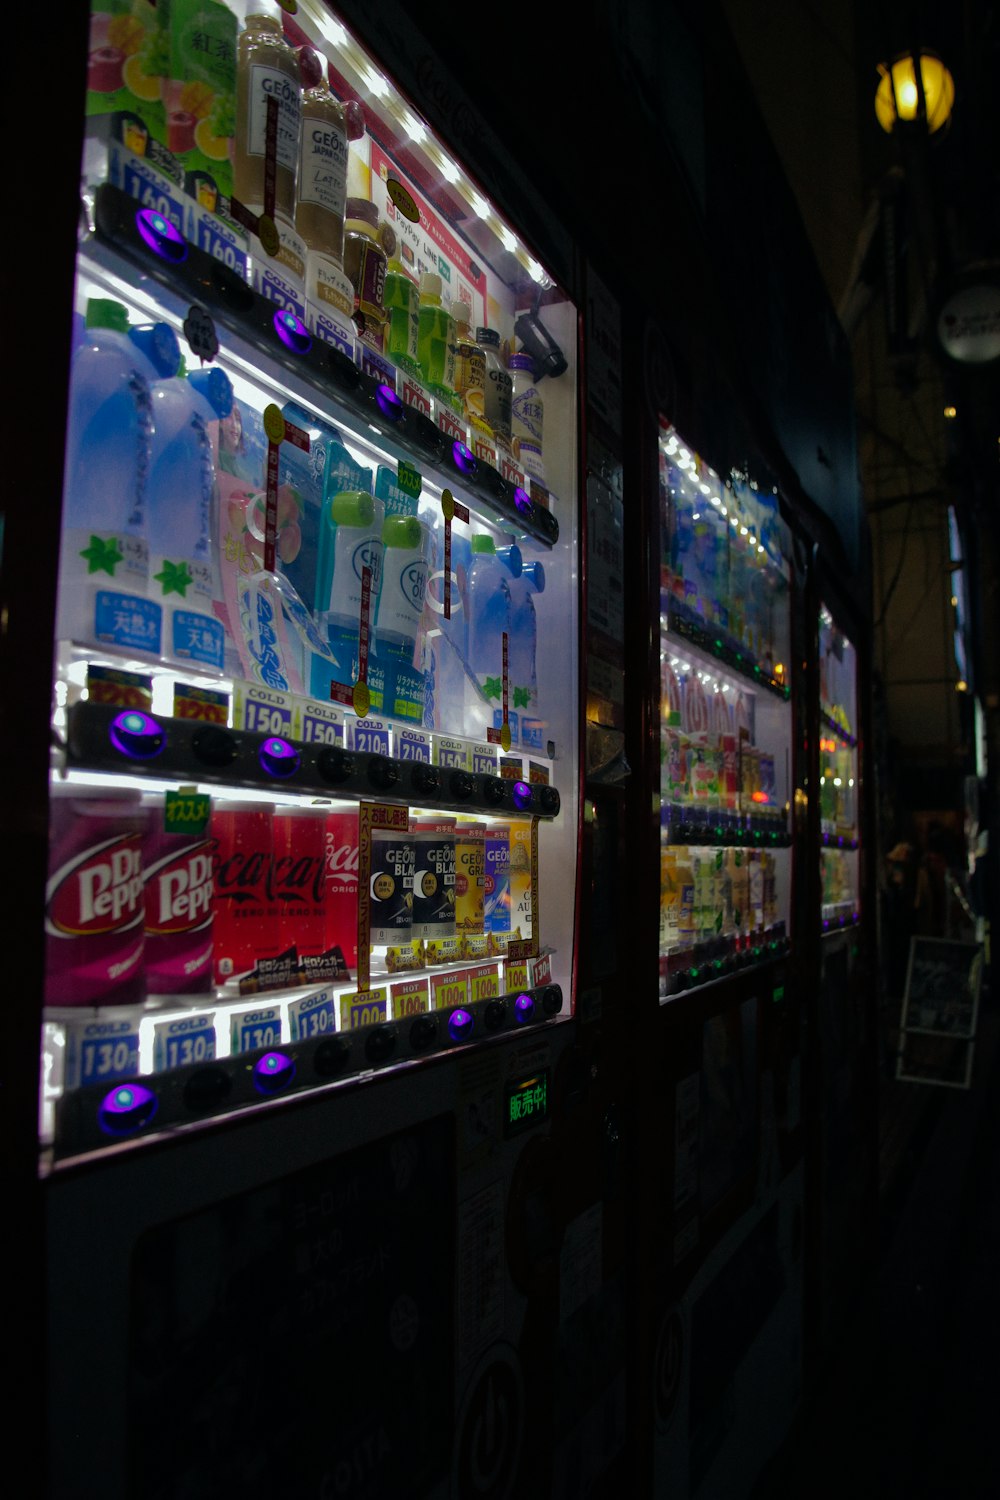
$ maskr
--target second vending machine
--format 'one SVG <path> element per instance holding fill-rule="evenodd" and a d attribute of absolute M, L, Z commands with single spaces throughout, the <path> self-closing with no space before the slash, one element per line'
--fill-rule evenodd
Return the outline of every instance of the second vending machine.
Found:
<path fill-rule="evenodd" d="M 578 300 L 571 266 L 548 263 L 345 23 L 322 4 L 93 1 L 82 128 L 80 235 L 63 257 L 75 286 L 54 654 L 45 974 L 37 982 L 41 1059 L 37 1184 L 46 1224 L 48 1494 L 71 1495 L 82 1473 L 111 1495 L 502 1495 L 551 1466 L 560 1293 L 550 1265 L 561 1244 L 574 1304 L 600 1291 L 600 1235 L 584 1189 L 546 1188 L 590 1084 L 575 1055 L 581 790 Z M 98 1348 L 104 1376 L 80 1378 Z"/>

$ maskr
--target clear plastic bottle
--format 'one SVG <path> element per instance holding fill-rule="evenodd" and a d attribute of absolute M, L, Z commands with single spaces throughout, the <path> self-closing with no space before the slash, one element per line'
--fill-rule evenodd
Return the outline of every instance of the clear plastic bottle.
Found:
<path fill-rule="evenodd" d="M 381 349 L 383 329 L 386 321 L 385 292 L 388 259 L 378 236 L 378 213 L 375 205 L 367 199 L 350 196 L 346 201 L 346 216 L 344 230 L 344 269 L 353 287 L 355 300 L 354 319 L 362 333 L 367 332 Z"/>
<path fill-rule="evenodd" d="M 297 52 L 303 85 L 295 215 L 295 228 L 310 250 L 326 255 L 342 264 L 348 156 L 348 137 L 345 107 L 336 99 L 328 87 L 323 61 L 313 49 L 304 46 Z"/>
<path fill-rule="evenodd" d="M 485 533 L 472 536 L 468 591 L 468 663 L 486 700 L 499 708 L 502 704 L 503 668 L 502 635 L 508 634 L 508 680 L 509 676 L 509 645 L 511 610 L 511 561 L 505 564 L 498 555 L 493 539 Z"/>
<path fill-rule="evenodd" d="M 419 320 L 419 295 L 417 286 L 398 259 L 389 258 L 385 282 L 384 302 L 387 315 L 385 329 L 384 352 L 395 363 L 414 374 L 419 374 L 418 340 Z"/>
<path fill-rule="evenodd" d="M 454 386 L 455 392 L 461 399 L 467 416 L 485 417 L 486 394 L 486 355 L 470 329 L 471 310 L 466 302 L 457 299 L 451 303 L 451 312 L 455 327 L 455 365 Z"/>
<path fill-rule="evenodd" d="M 237 53 L 237 127 L 234 145 L 234 194 L 244 205 L 258 213 L 264 209 L 268 97 L 275 96 L 279 106 L 277 134 L 274 211 L 290 224 L 294 223 L 296 177 L 299 150 L 301 95 L 299 61 L 294 49 L 284 40 L 280 7 L 275 0 L 250 0 L 245 26 L 239 37 Z"/>
<path fill-rule="evenodd" d="M 477 330 L 477 341 L 484 351 L 486 368 L 485 416 L 498 440 L 510 449 L 512 436 L 512 406 L 513 382 L 501 358 L 499 333 L 495 330 L 480 326 Z"/>
<path fill-rule="evenodd" d="M 455 324 L 442 299 L 442 283 L 439 274 L 427 272 L 421 275 L 419 287 L 418 346 L 418 358 L 423 379 L 431 390 L 451 401 L 455 393 Z"/>

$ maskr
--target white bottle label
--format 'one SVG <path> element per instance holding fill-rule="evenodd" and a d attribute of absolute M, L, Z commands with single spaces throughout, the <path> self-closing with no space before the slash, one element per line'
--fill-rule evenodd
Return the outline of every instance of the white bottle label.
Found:
<path fill-rule="evenodd" d="M 428 569 L 427 560 L 420 549 L 388 548 L 385 554 L 384 580 L 378 608 L 377 631 L 416 639 L 426 592 Z"/>
<path fill-rule="evenodd" d="M 306 114 L 302 120 L 301 141 L 297 194 L 300 203 L 315 203 L 343 221 L 345 211 L 348 147 L 345 134 L 328 121 L 318 116 Z"/>
<path fill-rule="evenodd" d="M 267 100 L 272 94 L 277 98 L 279 107 L 276 154 L 277 164 L 294 174 L 297 165 L 301 100 L 300 90 L 294 81 L 285 73 L 265 64 L 253 64 L 251 68 L 249 95 L 247 155 L 264 157 L 266 152 Z"/>
<path fill-rule="evenodd" d="M 349 629 L 355 628 L 359 624 L 362 598 L 363 568 L 368 567 L 371 572 L 371 598 L 373 610 L 379 595 L 382 574 L 384 547 L 380 536 L 373 533 L 359 535 L 356 529 L 346 527 L 340 530 L 335 543 L 335 557 L 330 606 L 331 619 Z"/>

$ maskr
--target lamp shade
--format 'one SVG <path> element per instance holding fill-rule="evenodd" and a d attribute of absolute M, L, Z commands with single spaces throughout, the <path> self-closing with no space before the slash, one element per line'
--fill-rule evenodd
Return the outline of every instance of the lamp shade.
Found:
<path fill-rule="evenodd" d="M 914 54 L 899 56 L 888 68 L 884 63 L 877 66 L 880 77 L 875 100 L 875 111 L 880 124 L 887 133 L 891 133 L 898 119 L 906 124 L 918 118 L 920 102 Z M 927 134 L 932 134 L 944 126 L 950 116 L 955 96 L 954 81 L 949 71 L 935 54 L 924 51 L 919 54 L 920 73 L 926 111 Z"/>

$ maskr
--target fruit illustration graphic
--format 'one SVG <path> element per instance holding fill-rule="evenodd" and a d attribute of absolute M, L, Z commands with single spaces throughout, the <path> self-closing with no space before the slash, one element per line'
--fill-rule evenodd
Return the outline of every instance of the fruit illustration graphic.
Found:
<path fill-rule="evenodd" d="M 182 110 L 168 112 L 167 121 L 167 146 L 172 153 L 178 154 L 191 150 L 194 146 L 196 121 L 194 116 Z"/>
<path fill-rule="evenodd" d="M 197 122 L 194 131 L 194 142 L 198 149 L 207 157 L 213 160 L 224 160 L 230 155 L 232 138 L 228 136 L 221 136 L 213 134 L 210 120 L 202 119 Z"/>
<path fill-rule="evenodd" d="M 202 80 L 197 79 L 185 83 L 180 91 L 179 100 L 180 108 L 199 120 L 207 117 L 212 107 L 214 97 L 214 93 L 210 85 Z"/>
<path fill-rule="evenodd" d="M 138 52 L 145 39 L 146 29 L 141 20 L 132 15 L 122 14 L 111 17 L 107 31 L 107 36 L 109 44 L 120 49 L 126 57 Z"/>
<path fill-rule="evenodd" d="M 227 517 L 231 534 L 237 536 L 258 567 L 262 566 L 266 516 L 266 493 L 259 491 L 241 489 L 231 491 L 227 498 Z M 277 513 L 276 556 L 282 563 L 290 563 L 297 557 L 302 545 L 302 537 L 300 525 L 301 501 L 297 491 L 290 485 L 284 484 L 279 487 L 277 495 Z"/>
<path fill-rule="evenodd" d="M 122 70 L 123 82 L 137 98 L 147 101 L 158 100 L 160 93 L 160 79 L 158 75 L 148 73 L 144 71 L 145 63 L 141 53 L 136 53 L 127 59 Z"/>
<path fill-rule="evenodd" d="M 90 53 L 88 61 L 88 88 L 97 92 L 109 93 L 121 88 L 123 79 L 124 53 L 118 48 L 108 44 L 97 48 Z"/>

